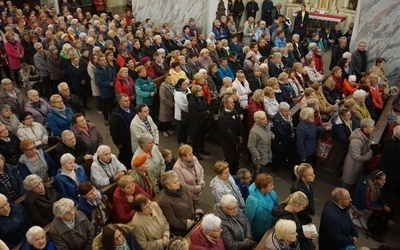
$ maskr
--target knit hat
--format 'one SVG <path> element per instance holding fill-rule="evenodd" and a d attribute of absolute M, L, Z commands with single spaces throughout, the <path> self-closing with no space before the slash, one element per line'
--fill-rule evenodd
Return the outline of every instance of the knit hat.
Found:
<path fill-rule="evenodd" d="M 351 75 L 348 77 L 348 81 L 351 82 L 356 82 L 356 76 L 355 75 Z"/>
<path fill-rule="evenodd" d="M 251 51 L 247 53 L 246 58 L 247 59 L 249 59 L 253 56 L 255 56 L 255 53 Z"/>
<path fill-rule="evenodd" d="M 150 57 L 146 57 L 148 56 L 144 57 L 141 59 L 141 63 L 144 64 L 149 61 L 150 61 Z"/>
<path fill-rule="evenodd" d="M 136 167 L 138 167 L 144 164 L 147 160 L 148 159 L 147 154 L 143 153 L 145 154 L 141 154 L 137 156 L 136 157 L 133 162 L 133 166 Z"/>

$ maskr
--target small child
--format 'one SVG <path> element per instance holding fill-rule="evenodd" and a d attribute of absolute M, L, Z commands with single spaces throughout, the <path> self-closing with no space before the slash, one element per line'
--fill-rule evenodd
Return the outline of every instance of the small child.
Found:
<path fill-rule="evenodd" d="M 357 90 L 359 86 L 356 82 L 356 77 L 355 75 L 351 75 L 347 78 L 349 79 L 344 79 L 343 84 L 343 86 L 342 91 L 345 96 L 347 96 L 353 93 Z"/>
<path fill-rule="evenodd" d="M 165 161 L 165 165 L 166 165 L 165 171 L 173 170 L 172 169 L 173 167 L 176 161 L 176 160 L 172 155 L 172 151 L 168 149 L 163 149 L 162 148 L 161 153 Z"/>

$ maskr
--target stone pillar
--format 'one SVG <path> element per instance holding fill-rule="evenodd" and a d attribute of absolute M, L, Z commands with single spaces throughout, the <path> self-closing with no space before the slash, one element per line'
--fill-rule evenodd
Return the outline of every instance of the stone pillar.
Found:
<path fill-rule="evenodd" d="M 305 4 L 309 4 L 310 2 L 310 0 L 305 0 L 304 2 Z"/>
<path fill-rule="evenodd" d="M 288 3 L 293 3 L 293 0 L 288 0 Z"/>
<path fill-rule="evenodd" d="M 348 9 L 349 7 L 349 0 L 344 0 L 343 3 L 343 7 L 341 8 Z"/>

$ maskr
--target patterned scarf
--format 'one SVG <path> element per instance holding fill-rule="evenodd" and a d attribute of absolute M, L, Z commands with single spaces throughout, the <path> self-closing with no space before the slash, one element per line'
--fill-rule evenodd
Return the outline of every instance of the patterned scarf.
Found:
<path fill-rule="evenodd" d="M 142 174 L 142 178 L 144 182 L 144 190 L 151 196 L 153 196 L 153 184 L 149 176 L 148 172 L 146 172 Z"/>
<path fill-rule="evenodd" d="M 293 243 L 289 245 L 283 241 L 276 238 L 276 234 L 274 233 L 273 237 L 275 238 L 279 245 L 279 249 L 284 250 L 300 250 L 300 245 L 298 241 L 297 240 Z"/>
<path fill-rule="evenodd" d="M 147 118 L 140 118 L 145 125 L 146 128 L 149 133 L 154 137 L 154 135 L 150 124 Z"/>
<path fill-rule="evenodd" d="M 183 190 L 182 186 L 177 190 L 173 191 L 168 189 L 167 187 L 163 187 L 165 188 L 163 189 L 166 194 L 170 196 L 177 197 L 178 197 L 182 196 L 183 192 Z"/>

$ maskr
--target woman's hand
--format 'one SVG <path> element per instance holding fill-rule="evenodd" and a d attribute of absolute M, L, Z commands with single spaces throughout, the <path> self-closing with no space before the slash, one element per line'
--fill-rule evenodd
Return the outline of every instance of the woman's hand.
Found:
<path fill-rule="evenodd" d="M 305 237 L 309 239 L 314 239 L 318 238 L 318 233 L 310 231 L 305 231 L 304 234 Z"/>

